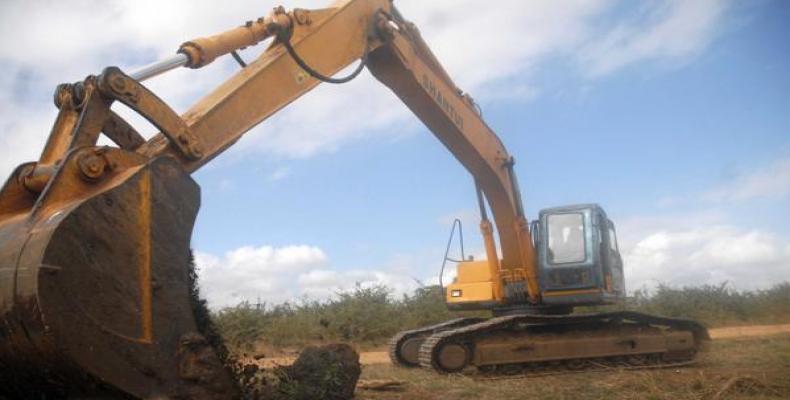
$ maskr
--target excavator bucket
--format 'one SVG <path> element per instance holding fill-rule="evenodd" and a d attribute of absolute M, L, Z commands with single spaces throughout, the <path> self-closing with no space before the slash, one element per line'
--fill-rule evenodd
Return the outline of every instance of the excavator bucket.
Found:
<path fill-rule="evenodd" d="M 190 275 L 190 236 L 199 205 L 199 188 L 174 159 L 166 156 L 149 160 L 131 152 L 113 148 L 86 147 L 70 151 L 42 194 L 32 195 L 18 181 L 27 165 L 20 166 L 0 191 L 0 383 L 0 398 L 57 398 L 88 395 L 105 397 L 225 399 L 238 397 L 233 378 L 196 322 L 191 289 L 195 275 Z M 101 178 L 90 180 L 79 172 L 87 165 L 100 165 Z"/>

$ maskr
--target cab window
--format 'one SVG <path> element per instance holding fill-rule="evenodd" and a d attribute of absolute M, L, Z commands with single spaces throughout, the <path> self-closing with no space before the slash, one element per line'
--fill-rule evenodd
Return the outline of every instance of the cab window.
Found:
<path fill-rule="evenodd" d="M 612 251 L 618 252 L 618 247 L 616 235 L 615 230 L 611 227 L 609 227 L 609 241 L 610 247 Z"/>
<path fill-rule="evenodd" d="M 549 251 L 548 255 L 550 263 L 558 264 L 582 262 L 586 259 L 585 248 L 584 215 L 581 213 L 568 213 L 566 214 L 556 214 L 548 216 L 548 245 Z"/>

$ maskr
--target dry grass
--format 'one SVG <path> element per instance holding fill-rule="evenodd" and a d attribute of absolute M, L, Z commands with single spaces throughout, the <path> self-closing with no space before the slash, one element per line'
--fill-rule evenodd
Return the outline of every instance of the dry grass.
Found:
<path fill-rule="evenodd" d="M 591 399 L 621 400 L 632 399 L 670 399 L 674 400 L 727 399 L 779 399 L 790 398 L 790 335 L 783 334 L 769 337 L 714 341 L 708 353 L 704 354 L 696 365 L 679 369 L 632 371 L 593 372 L 553 376 L 492 380 L 478 380 L 472 375 L 440 376 L 426 371 L 397 368 L 387 365 L 373 365 L 364 367 L 362 379 L 393 379 L 407 382 L 403 392 L 388 392 L 358 391 L 357 398 L 363 400 L 381 400 L 412 399 L 416 400 L 445 399 L 503 400 L 508 399 Z"/>

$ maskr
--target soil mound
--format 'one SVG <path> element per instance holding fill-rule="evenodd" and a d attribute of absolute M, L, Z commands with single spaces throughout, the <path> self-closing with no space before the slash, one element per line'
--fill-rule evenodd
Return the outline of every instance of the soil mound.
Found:
<path fill-rule="evenodd" d="M 246 365 L 239 368 L 237 373 L 245 395 L 245 399 L 256 400 L 348 400 L 353 398 L 355 390 L 361 371 L 358 353 L 347 344 L 331 344 L 323 346 L 313 346 L 305 348 L 293 364 L 286 366 L 279 366 L 272 369 L 263 369 L 256 365 Z"/>
<path fill-rule="evenodd" d="M 278 391 L 285 395 L 284 399 L 292 400 L 313 399 L 338 400 L 347 400 L 353 398 L 356 385 L 361 372 L 358 353 L 347 344 L 332 344 L 324 346 L 305 348 L 298 358 L 291 366 L 281 368 L 281 380 Z"/>

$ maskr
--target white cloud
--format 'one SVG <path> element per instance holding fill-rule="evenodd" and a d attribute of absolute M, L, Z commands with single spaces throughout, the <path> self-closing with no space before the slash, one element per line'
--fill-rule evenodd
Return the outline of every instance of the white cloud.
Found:
<path fill-rule="evenodd" d="M 783 198 L 790 195 L 790 159 L 781 159 L 764 168 L 747 173 L 740 173 L 728 182 L 728 183 L 708 192 L 703 195 L 704 199 L 715 202 L 743 202 L 749 200 L 761 198 Z"/>
<path fill-rule="evenodd" d="M 2 104 L 2 94 L 0 97 L 0 181 L 4 182 L 13 169 L 23 162 L 37 159 L 46 142 L 47 135 L 56 116 L 55 112 L 36 113 L 20 108 L 13 104 Z M 4 91 L 0 85 L 0 92 Z"/>
<path fill-rule="evenodd" d="M 195 259 L 198 270 L 201 291 L 212 309 L 235 305 L 243 301 L 255 302 L 259 299 L 268 302 L 282 302 L 307 297 L 320 300 L 328 299 L 339 292 L 353 289 L 358 284 L 366 287 L 381 285 L 391 288 L 395 295 L 411 293 L 419 284 L 408 271 L 416 271 L 413 256 L 366 269 L 341 269 L 334 267 L 323 250 L 315 246 L 299 245 L 281 247 L 263 246 L 257 247 L 247 246 L 238 248 L 219 256 L 199 251 L 195 252 Z"/>
<path fill-rule="evenodd" d="M 773 233 L 756 230 L 745 230 L 729 225 L 702 225 L 692 228 L 646 230 L 635 235 L 641 237 L 633 244 L 623 245 L 623 253 L 627 286 L 631 290 L 654 287 L 660 283 L 679 286 L 684 285 L 719 284 L 726 281 L 739 289 L 765 288 L 779 282 L 790 280 L 790 240 Z"/>
<path fill-rule="evenodd" d="M 51 93 L 59 82 L 74 81 L 113 63 L 127 69 L 173 54 L 178 44 L 187 39 L 220 31 L 267 12 L 258 0 L 230 1 L 217 8 L 216 1 L 114 1 L 78 0 L 44 5 L 35 2 L 9 1 L 0 3 L 0 51 L 0 77 L 0 94 L 0 116 L 4 129 L 0 136 L 6 146 L 0 147 L 0 175 L 7 175 L 15 164 L 36 158 L 53 120 Z M 545 60 L 557 54 L 577 54 L 580 47 L 585 47 L 584 56 L 600 70 L 610 71 L 640 58 L 676 57 L 702 48 L 709 39 L 709 29 L 719 16 L 713 3 L 683 2 L 674 5 L 646 34 L 631 26 L 627 30 L 640 40 L 606 39 L 608 45 L 586 46 L 601 34 L 592 22 L 611 8 L 611 1 L 505 0 L 486 8 L 474 0 L 443 0 L 431 1 L 403 0 L 396 3 L 406 17 L 414 21 L 460 87 L 477 96 L 479 101 L 534 97 L 540 90 L 522 80 L 514 86 L 514 78 L 527 76 Z M 354 82 L 340 87 L 323 85 L 254 130 L 234 147 L 225 161 L 262 153 L 284 158 L 302 158 L 334 151 L 348 142 L 376 136 L 394 138 L 416 131 L 420 125 L 396 98 L 366 73 Z M 200 71 L 178 70 L 146 83 L 178 111 L 183 111 L 200 96 L 239 69 L 231 60 L 220 60 Z M 287 7 L 321 8 L 329 2 L 321 0 L 291 0 L 282 2 Z M 678 31 L 684 33 L 683 43 L 675 43 L 668 33 Z M 262 49 L 258 47 L 243 52 L 249 61 Z M 21 86 L 17 71 L 30 76 Z M 689 20 L 705 27 L 691 30 Z M 131 117 L 135 124 L 142 119 Z M 619 60 L 604 64 L 606 59 Z"/>
<path fill-rule="evenodd" d="M 410 277 L 387 271 L 377 270 L 351 270 L 347 271 L 316 269 L 299 275 L 297 282 L 301 293 L 312 298 L 325 299 L 330 297 L 339 292 L 351 290 L 357 285 L 368 287 L 382 285 L 392 289 L 395 295 L 410 293 L 418 287 L 418 283 Z"/>
<path fill-rule="evenodd" d="M 602 37 L 591 41 L 581 49 L 580 59 L 588 75 L 594 77 L 608 74 L 628 65 L 641 61 L 661 59 L 679 63 L 683 63 L 692 58 L 704 49 L 714 37 L 726 7 L 726 0 L 671 0 L 667 1 L 644 3 L 643 13 L 639 17 L 629 21 L 619 23 Z"/>
<path fill-rule="evenodd" d="M 317 269 L 301 274 L 298 278 L 298 283 L 307 287 L 318 287 L 322 288 L 336 286 L 342 284 L 340 277 L 340 273 L 338 271 Z"/>
<path fill-rule="evenodd" d="M 677 218 L 651 218 L 623 221 L 619 228 L 627 286 L 630 291 L 663 283 L 678 286 L 686 285 L 719 284 L 726 281 L 738 289 L 760 289 L 790 279 L 790 239 L 773 233 L 759 230 L 745 230 L 729 225 L 711 222 L 716 218 L 709 216 L 685 218 L 677 215 Z M 420 284 L 438 284 L 438 278 L 424 268 L 425 260 L 420 260 L 413 255 L 400 255 L 386 264 L 373 266 L 368 269 L 342 269 L 332 264 L 324 251 L 317 247 L 301 245 L 281 247 L 242 247 L 218 256 L 203 252 L 196 252 L 201 289 L 212 308 L 234 305 L 244 301 L 281 302 L 306 297 L 320 300 L 329 298 L 339 292 L 353 289 L 358 283 L 364 287 L 383 285 L 393 289 L 395 294 L 411 293 Z M 451 282 L 456 273 L 453 262 L 448 264 L 444 277 L 445 284 Z M 477 252 L 476 259 L 484 259 L 482 252 Z M 685 224 L 673 223 L 685 219 Z"/>
<path fill-rule="evenodd" d="M 433 50 L 462 88 L 474 94 L 488 85 L 511 81 L 515 76 L 526 74 L 546 57 L 570 51 L 589 36 L 591 19 L 608 8 L 610 1 L 574 0 L 570 1 L 534 0 L 526 2 L 522 0 L 503 0 L 485 7 L 475 0 L 439 0 L 430 2 L 418 1 L 401 1 L 396 4 L 406 17 L 412 19 L 418 26 Z"/>
<path fill-rule="evenodd" d="M 755 212 L 760 205 L 754 202 L 742 204 L 750 200 L 770 198 L 786 198 L 790 192 L 790 159 L 778 159 L 767 166 L 748 172 L 740 172 L 722 186 L 696 194 L 672 194 L 659 202 L 668 207 L 680 202 L 703 207 L 700 211 L 637 217 L 616 221 L 626 270 L 627 287 L 633 290 L 644 286 L 653 287 L 659 283 L 679 285 L 719 284 L 727 280 L 733 287 L 740 289 L 766 288 L 783 281 L 790 281 L 790 237 L 764 229 L 746 228 L 734 225 L 733 213 Z"/>
<path fill-rule="evenodd" d="M 268 300 L 286 300 L 295 296 L 296 292 L 292 287 L 293 278 L 304 271 L 326 265 L 328 258 L 322 249 L 312 246 L 300 245 L 281 247 L 264 246 L 258 247 L 246 246 L 227 252 L 222 257 L 198 251 L 194 254 L 199 273 L 201 291 L 212 308 L 233 305 L 243 301 L 254 301 L 259 297 Z"/>

